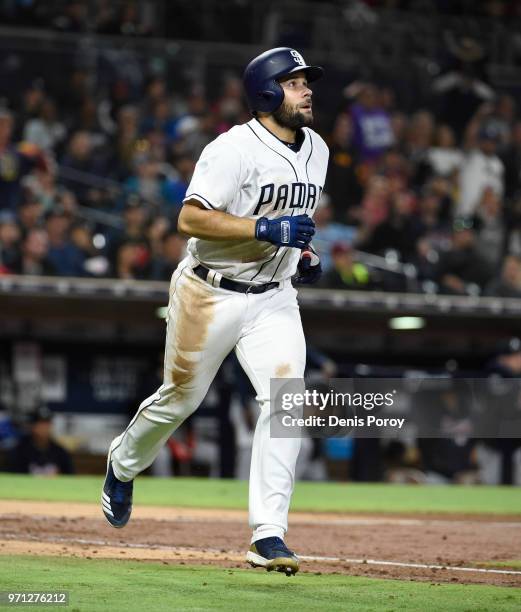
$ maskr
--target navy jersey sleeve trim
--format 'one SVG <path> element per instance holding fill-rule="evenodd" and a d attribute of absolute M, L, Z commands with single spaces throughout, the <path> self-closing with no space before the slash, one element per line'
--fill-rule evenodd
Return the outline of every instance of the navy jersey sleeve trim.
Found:
<path fill-rule="evenodd" d="M 188 195 L 183 199 L 183 203 L 184 203 L 191 199 L 195 199 L 202 203 L 206 208 L 214 210 L 217 210 L 217 207 L 213 205 L 205 198 L 199 194 L 195 193 L 191 193 L 193 194 Z"/>

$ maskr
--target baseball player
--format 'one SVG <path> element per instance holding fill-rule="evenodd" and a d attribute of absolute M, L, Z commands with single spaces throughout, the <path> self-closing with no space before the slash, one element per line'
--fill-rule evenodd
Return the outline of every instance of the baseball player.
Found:
<path fill-rule="evenodd" d="M 253 532 L 247 560 L 251 565 L 293 574 L 300 568 L 298 558 L 284 543 L 300 439 L 270 439 L 270 378 L 303 378 L 306 351 L 297 298 L 290 278 L 297 272 L 296 282 L 315 282 L 321 273 L 320 262 L 309 246 L 314 232 L 313 217 L 325 182 L 329 151 L 323 140 L 309 128 L 313 120 L 311 82 L 322 76 L 323 68 L 307 65 L 299 52 L 289 48 L 275 48 L 257 56 L 244 70 L 244 87 L 253 119 L 219 136 L 204 149 L 197 164 L 178 221 L 179 230 L 190 236 L 187 255 L 172 276 L 168 311 L 163 383 L 155 394 L 142 402 L 127 429 L 111 443 L 102 498 L 103 512 L 112 526 L 123 527 L 131 516 L 133 479 L 152 463 L 164 443 L 181 423 L 198 408 L 225 357 L 233 349 L 256 390 L 260 411 L 254 435 L 249 486 L 249 522 Z"/>

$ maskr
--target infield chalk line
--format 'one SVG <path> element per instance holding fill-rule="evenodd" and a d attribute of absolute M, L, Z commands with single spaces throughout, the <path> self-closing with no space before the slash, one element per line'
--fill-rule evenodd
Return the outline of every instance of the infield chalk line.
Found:
<path fill-rule="evenodd" d="M 303 560 L 316 561 L 322 561 L 339 562 L 356 564 L 390 566 L 409 568 L 426 569 L 435 569 L 455 571 L 474 572 L 513 575 L 521 575 L 521 571 L 465 567 L 444 565 L 426 564 L 388 561 L 367 559 L 354 559 L 330 557 L 312 556 L 304 556 L 300 555 L 299 558 Z"/>
<path fill-rule="evenodd" d="M 414 563 L 367 559 L 354 559 L 324 556 L 310 556 L 300 555 L 299 558 L 303 560 L 321 562 L 347 563 L 359 565 L 388 566 L 419 569 L 426 569 L 482 573 L 521 576 L 521 571 L 443 565 Z M 73 538 L 57 537 L 48 537 L 44 538 L 38 537 L 24 536 L 25 540 L 86 545 L 120 547 L 118 548 L 162 550 L 172 552 L 199 554 L 215 554 L 219 558 L 240 554 L 240 551 L 225 551 L 209 548 L 205 549 L 159 545 L 139 543 L 115 543 L 105 540 Z M 0 538 L 4 538 L 20 540 L 20 534 L 14 533 L 0 533 Z"/>

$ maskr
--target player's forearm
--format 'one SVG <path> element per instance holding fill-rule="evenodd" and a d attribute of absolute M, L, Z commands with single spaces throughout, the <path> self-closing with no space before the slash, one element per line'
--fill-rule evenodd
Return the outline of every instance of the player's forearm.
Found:
<path fill-rule="evenodd" d="M 216 241 L 251 239 L 255 237 L 255 230 L 256 220 L 238 217 L 221 211 L 202 209 L 190 204 L 185 204 L 182 209 L 178 221 L 178 230 L 185 234 L 197 238 Z"/>

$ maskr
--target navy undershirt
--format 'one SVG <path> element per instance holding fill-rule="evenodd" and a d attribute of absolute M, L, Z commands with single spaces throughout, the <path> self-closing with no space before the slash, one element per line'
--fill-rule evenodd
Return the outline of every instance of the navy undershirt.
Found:
<path fill-rule="evenodd" d="M 292 151 L 297 152 L 299 151 L 302 145 L 303 141 L 303 139 L 297 139 L 296 142 L 292 143 L 282 141 L 286 146 L 292 150 Z"/>

